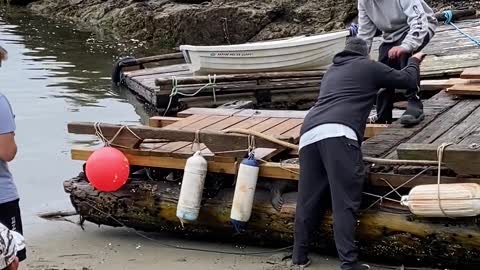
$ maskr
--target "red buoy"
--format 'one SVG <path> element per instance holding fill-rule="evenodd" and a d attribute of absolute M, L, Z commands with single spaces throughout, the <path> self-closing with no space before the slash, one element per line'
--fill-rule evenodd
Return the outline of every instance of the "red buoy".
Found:
<path fill-rule="evenodd" d="M 97 189 L 104 192 L 113 192 L 119 190 L 128 180 L 130 169 L 128 160 L 122 152 L 112 147 L 105 147 L 95 151 L 87 160 L 85 169 L 87 177 L 91 185 Z"/>

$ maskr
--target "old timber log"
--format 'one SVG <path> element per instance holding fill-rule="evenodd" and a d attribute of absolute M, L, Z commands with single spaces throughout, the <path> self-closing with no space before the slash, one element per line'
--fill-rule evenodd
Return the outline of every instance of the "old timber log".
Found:
<path fill-rule="evenodd" d="M 168 231 L 197 237 L 208 236 L 208 238 L 227 239 L 244 242 L 253 241 L 257 244 L 282 243 L 291 244 L 293 237 L 293 226 L 296 197 L 296 192 L 284 194 L 284 205 L 279 213 L 271 206 L 269 191 L 258 189 L 255 198 L 253 213 L 247 232 L 239 236 L 234 236 L 229 217 L 233 192 L 232 188 L 222 189 L 214 195 L 205 195 L 199 219 L 195 224 L 187 224 L 182 228 L 176 216 L 176 207 L 180 184 L 173 182 L 160 182 L 133 180 L 116 193 L 102 193 L 93 189 L 81 174 L 80 176 L 64 182 L 65 191 L 70 194 L 73 205 L 83 218 L 94 223 L 113 226 L 120 226 L 119 221 L 129 227 L 146 231 Z M 477 269 L 480 265 L 480 229 L 476 219 L 460 219 L 456 220 L 438 219 L 417 219 L 407 212 L 384 208 L 374 208 L 361 214 L 358 236 L 363 257 L 392 263 L 417 266 L 424 265 L 435 267 L 452 267 L 458 269 Z M 329 215 L 311 242 L 316 248 L 333 251 L 331 220 Z"/>

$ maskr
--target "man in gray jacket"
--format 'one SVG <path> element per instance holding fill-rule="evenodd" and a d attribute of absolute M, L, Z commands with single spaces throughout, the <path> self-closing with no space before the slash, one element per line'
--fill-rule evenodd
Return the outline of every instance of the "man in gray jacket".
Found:
<path fill-rule="evenodd" d="M 371 50 L 372 41 L 378 29 L 383 33 L 383 42 L 379 49 L 379 61 L 391 67 L 399 70 L 405 67 L 408 63 L 408 59 L 415 53 L 422 50 L 434 36 L 435 30 L 438 23 L 431 8 L 426 4 L 424 0 L 358 0 L 359 22 L 358 37 L 365 40 Z M 407 111 L 402 116 L 400 120 L 402 124 L 408 126 L 417 124 L 424 119 L 423 105 L 418 95 L 418 87 L 405 90 L 408 101 Z M 393 106 L 395 95 L 395 89 L 386 88 L 379 92 L 377 99 L 377 114 L 379 123 L 391 123 Z"/>

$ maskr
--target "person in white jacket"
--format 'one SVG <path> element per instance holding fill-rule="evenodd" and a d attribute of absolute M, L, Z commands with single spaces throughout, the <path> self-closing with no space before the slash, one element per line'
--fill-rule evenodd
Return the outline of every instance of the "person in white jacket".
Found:
<path fill-rule="evenodd" d="M 18 252 L 25 249 L 25 244 L 23 236 L 16 232 L 9 229 L 0 222 L 0 269 L 5 270 L 17 270 L 19 267 L 19 263 Z"/>
<path fill-rule="evenodd" d="M 377 31 L 382 31 L 383 42 L 380 46 L 379 51 L 379 61 L 391 67 L 399 70 L 403 68 L 408 64 L 408 60 L 413 54 L 422 50 L 434 36 L 436 27 L 438 22 L 434 15 L 433 10 L 426 4 L 424 0 L 358 0 L 358 37 L 365 40 L 371 50 L 372 41 Z M 418 95 L 418 87 L 410 89 L 406 89 L 405 95 L 408 101 L 406 112 L 402 116 L 400 120 L 403 125 L 410 126 L 420 123 L 424 118 L 423 105 Z M 392 113 L 395 96 L 395 89 L 384 89 L 378 93 L 377 102 L 377 123 L 392 123 Z"/>

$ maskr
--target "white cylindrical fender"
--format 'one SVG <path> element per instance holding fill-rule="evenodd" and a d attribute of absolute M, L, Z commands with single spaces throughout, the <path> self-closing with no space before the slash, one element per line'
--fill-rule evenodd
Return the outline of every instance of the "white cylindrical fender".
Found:
<path fill-rule="evenodd" d="M 413 214 L 424 217 L 473 217 L 480 214 L 480 185 L 475 183 L 460 183 L 456 184 L 440 184 L 440 201 L 438 200 L 439 186 L 435 184 L 429 185 L 420 185 L 411 189 L 408 196 L 403 196 L 401 200 L 401 204 L 408 207 Z"/>
<path fill-rule="evenodd" d="M 249 221 L 251 215 L 253 204 L 257 181 L 259 173 L 259 165 L 257 161 L 252 154 L 250 157 L 243 160 L 239 167 L 236 183 L 230 218 L 234 221 L 245 222 Z"/>
<path fill-rule="evenodd" d="M 200 209 L 204 186 L 204 184 L 208 168 L 208 164 L 204 157 L 201 154 L 198 150 L 193 156 L 187 159 L 184 171 L 180 195 L 178 200 L 176 216 L 183 221 L 195 221 L 198 217 Z"/>

